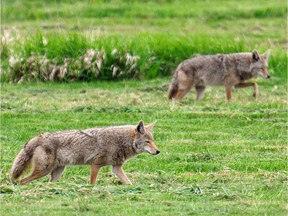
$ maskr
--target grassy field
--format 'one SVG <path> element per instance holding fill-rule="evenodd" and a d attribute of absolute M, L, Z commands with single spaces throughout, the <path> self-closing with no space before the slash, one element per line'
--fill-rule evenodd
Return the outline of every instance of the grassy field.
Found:
<path fill-rule="evenodd" d="M 273 1 L 184 1 L 126 1 L 122 0 L 100 1 L 77 1 L 3 0 L 1 7 L 2 12 L 1 35 L 1 162 L 0 177 L 1 215 L 176 215 L 288 215 L 287 160 L 287 2 L 279 0 Z M 158 120 L 154 130 L 155 142 L 162 153 L 156 156 L 141 154 L 126 163 L 124 169 L 133 185 L 124 187 L 112 173 L 110 167 L 102 168 L 95 186 L 89 186 L 90 166 L 68 167 L 57 183 L 47 183 L 48 176 L 21 187 L 9 179 L 9 171 L 16 155 L 27 141 L 40 133 L 69 129 L 82 129 L 99 126 L 136 124 L 142 119 L 146 124 Z M 263 52 L 271 48 L 270 68 L 271 80 L 256 79 L 259 86 L 259 97 L 255 100 L 252 96 L 252 89 L 233 89 L 233 101 L 226 102 L 224 87 L 208 87 L 203 100 L 195 102 L 195 91 L 191 92 L 183 101 L 172 106 L 167 99 L 167 91 L 171 74 L 179 62 L 196 54 L 226 53 L 258 50 Z M 59 68 L 69 58 L 68 74 L 66 78 L 53 80 L 46 76 L 41 65 L 35 64 L 31 67 L 27 62 L 33 56 L 40 61 L 43 56 Z M 90 49 L 104 51 L 107 56 L 103 59 L 101 79 L 95 75 L 95 71 L 86 68 L 83 62 L 77 62 Z M 127 66 L 124 60 L 127 53 L 140 58 Z M 10 65 L 12 57 L 23 65 Z M 114 78 L 112 65 L 117 66 L 119 70 Z M 118 49 L 118 56 L 112 55 L 114 49 Z M 121 70 L 123 75 L 118 77 Z"/>
<path fill-rule="evenodd" d="M 194 93 L 190 94 L 184 101 L 174 106 L 173 110 L 166 98 L 168 79 L 158 79 L 149 81 L 124 81 L 111 84 L 110 82 L 59 84 L 40 84 L 3 85 L 1 95 L 2 106 L 1 123 L 2 138 L 1 159 L 1 207 L 2 215 L 36 215 L 66 215 L 97 214 L 108 215 L 187 215 L 191 214 L 212 215 L 285 215 L 287 211 L 287 132 L 286 93 L 285 89 L 274 87 L 266 81 L 259 80 L 260 90 L 259 100 L 252 99 L 252 90 L 234 90 L 234 102 L 226 103 L 224 88 L 209 88 L 204 99 L 198 103 L 194 102 Z M 124 167 L 134 186 L 123 186 L 107 167 L 101 170 L 96 187 L 88 186 L 89 167 L 68 167 L 58 182 L 47 184 L 48 176 L 21 187 L 12 183 L 9 179 L 8 174 L 12 161 L 27 140 L 40 133 L 74 128 L 81 129 L 98 126 L 129 124 L 136 124 L 141 118 L 147 123 L 157 120 L 157 126 L 154 131 L 155 141 L 162 153 L 157 156 L 143 154 L 131 159 Z"/>

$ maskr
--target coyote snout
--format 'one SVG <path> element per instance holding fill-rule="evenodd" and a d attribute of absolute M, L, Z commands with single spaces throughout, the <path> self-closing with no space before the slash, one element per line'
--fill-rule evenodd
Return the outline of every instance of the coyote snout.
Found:
<path fill-rule="evenodd" d="M 258 75 L 266 79 L 270 79 L 270 76 L 267 69 L 265 68 L 261 69 L 258 73 Z"/>
<path fill-rule="evenodd" d="M 18 179 L 33 160 L 34 167 L 31 175 L 21 180 L 19 184 L 25 184 L 41 177 L 51 174 L 50 182 L 58 180 L 64 170 L 66 165 L 91 165 L 90 183 L 94 185 L 98 174 L 101 167 L 108 165 L 112 165 L 112 172 L 125 184 L 131 184 L 130 180 L 126 176 L 122 168 L 127 159 L 138 154 L 146 151 L 155 156 L 160 153 L 154 142 L 152 132 L 155 122 L 144 127 L 144 122 L 140 121 L 136 126 L 130 125 L 88 129 L 84 130 L 68 130 L 42 134 L 32 139 L 25 145 L 16 158 L 12 166 L 11 175 L 12 179 Z"/>
<path fill-rule="evenodd" d="M 153 155 L 156 155 L 160 153 L 160 152 L 157 148 L 155 144 L 152 142 L 147 142 L 147 144 L 144 148 L 147 152 Z"/>

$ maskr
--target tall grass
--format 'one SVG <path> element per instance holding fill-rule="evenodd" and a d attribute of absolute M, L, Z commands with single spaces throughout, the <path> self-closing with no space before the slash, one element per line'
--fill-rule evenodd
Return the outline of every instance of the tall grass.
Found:
<path fill-rule="evenodd" d="M 54 80 L 62 81 L 77 80 L 117 80 L 125 78 L 152 78 L 170 75 L 178 64 L 185 59 L 189 58 L 196 54 L 206 54 L 225 53 L 249 51 L 255 49 L 247 46 L 243 38 L 234 38 L 231 36 L 212 36 L 207 35 L 187 36 L 173 34 L 169 34 L 164 37 L 162 34 L 150 34 L 146 33 L 138 34 L 129 37 L 118 35 L 109 35 L 93 38 L 77 33 L 55 34 L 44 34 L 40 32 L 27 38 L 23 42 L 18 41 L 2 46 L 2 72 L 1 81 L 8 81 L 17 82 L 37 80 L 39 81 Z M 284 54 L 275 55 L 275 60 L 272 60 L 272 65 L 275 70 L 283 71 L 287 64 Z"/>

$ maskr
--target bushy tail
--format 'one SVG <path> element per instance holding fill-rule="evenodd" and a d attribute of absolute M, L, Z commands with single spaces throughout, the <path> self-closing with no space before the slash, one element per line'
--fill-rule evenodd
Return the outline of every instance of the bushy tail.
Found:
<path fill-rule="evenodd" d="M 178 90 L 178 71 L 176 70 L 171 81 L 168 92 L 168 97 L 170 100 L 175 97 Z"/>
<path fill-rule="evenodd" d="M 31 159 L 32 159 L 34 151 L 39 144 L 38 141 L 38 137 L 35 137 L 27 143 L 25 145 L 21 151 L 19 153 L 15 159 L 12 166 L 11 170 L 10 175 L 12 179 L 16 179 L 20 177 L 25 170 L 26 169 L 29 167 Z"/>

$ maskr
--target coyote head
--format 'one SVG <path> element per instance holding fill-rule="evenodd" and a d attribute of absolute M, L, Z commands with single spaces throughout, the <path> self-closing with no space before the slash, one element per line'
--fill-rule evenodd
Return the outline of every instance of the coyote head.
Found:
<path fill-rule="evenodd" d="M 252 62 L 250 66 L 250 70 L 254 76 L 258 75 L 266 79 L 269 79 L 270 77 L 269 73 L 268 72 L 268 59 L 270 54 L 270 50 L 268 50 L 263 54 L 261 55 L 260 56 L 256 50 L 252 52 Z"/>
<path fill-rule="evenodd" d="M 152 130 L 156 122 L 153 123 L 146 126 L 144 126 L 144 122 L 142 121 L 141 120 L 135 128 L 135 135 L 136 133 L 135 139 L 133 144 L 137 152 L 138 153 L 145 152 L 145 151 L 151 154 L 156 155 L 160 153 L 160 152 L 154 142 L 153 136 L 152 134 Z"/>

